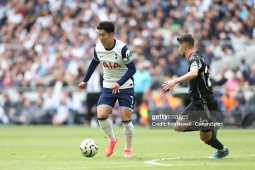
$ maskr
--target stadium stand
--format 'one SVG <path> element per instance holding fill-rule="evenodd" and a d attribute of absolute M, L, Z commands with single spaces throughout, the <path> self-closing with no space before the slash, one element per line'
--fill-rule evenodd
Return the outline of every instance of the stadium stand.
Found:
<path fill-rule="evenodd" d="M 215 89 L 223 96 L 229 91 L 236 101 L 241 101 L 240 93 L 245 96 L 240 105 L 244 107 L 243 115 L 253 105 L 255 78 L 254 42 L 255 36 L 255 0 L 233 0 L 231 4 L 226 0 L 188 0 L 142 0 L 138 1 L 124 0 L 114 0 L 114 4 L 109 0 L 0 0 L 0 87 L 1 91 L 0 98 L 1 114 L 3 118 L 0 122 L 4 124 L 29 123 L 39 123 L 31 120 L 34 116 L 36 121 L 39 117 L 33 115 L 32 111 L 39 107 L 44 113 L 37 113 L 45 119 L 42 123 L 51 124 L 52 120 L 65 96 L 65 104 L 71 112 L 70 120 L 64 123 L 83 123 L 86 119 L 86 91 L 82 92 L 78 91 L 77 84 L 82 80 L 93 54 L 93 46 L 98 42 L 96 28 L 99 21 L 106 20 L 113 21 L 116 26 L 116 38 L 129 44 L 136 63 L 143 63 L 144 67 L 152 76 L 150 90 L 146 89 L 144 93 L 145 101 L 149 105 L 153 107 L 153 94 L 157 94 L 158 88 L 164 80 L 177 76 L 183 75 L 187 70 L 187 63 L 179 55 L 176 38 L 180 35 L 187 32 L 195 35 L 197 49 L 203 53 L 204 58 L 211 69 Z M 234 102 L 230 107 L 224 111 L 225 123 L 238 123 L 228 119 L 232 109 L 236 108 L 238 102 Z M 184 83 L 175 88 L 187 88 L 187 84 Z M 186 105 L 182 101 L 180 105 Z M 149 104 L 147 99 L 151 100 Z"/>

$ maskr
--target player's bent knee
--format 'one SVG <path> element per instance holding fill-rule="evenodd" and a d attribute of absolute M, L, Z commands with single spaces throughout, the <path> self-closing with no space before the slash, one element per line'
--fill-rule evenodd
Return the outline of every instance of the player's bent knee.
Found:
<path fill-rule="evenodd" d="M 107 119 L 109 115 L 110 114 L 104 113 L 99 113 L 101 112 L 97 113 L 97 118 L 100 119 Z"/>
<path fill-rule="evenodd" d="M 211 132 L 200 132 L 200 139 L 204 142 L 208 142 L 211 138 Z"/>
<path fill-rule="evenodd" d="M 132 111 L 128 109 L 120 109 L 121 116 L 121 120 L 124 121 L 131 120 L 132 116 Z"/>
<path fill-rule="evenodd" d="M 122 115 L 121 118 L 122 122 L 123 121 L 131 120 L 132 119 L 131 116 L 127 115 Z"/>
<path fill-rule="evenodd" d="M 107 119 L 109 117 L 107 116 L 100 115 L 100 117 L 98 114 L 97 118 L 102 120 L 103 119 Z"/>
<path fill-rule="evenodd" d="M 104 119 L 108 118 L 108 117 L 111 112 L 111 108 L 107 107 L 105 107 L 101 106 L 103 107 L 98 107 L 97 110 L 97 118 L 100 119 Z"/>

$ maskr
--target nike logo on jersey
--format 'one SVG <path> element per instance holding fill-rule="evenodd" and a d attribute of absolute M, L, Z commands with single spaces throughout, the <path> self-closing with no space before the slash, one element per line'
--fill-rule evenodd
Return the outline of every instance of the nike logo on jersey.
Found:
<path fill-rule="evenodd" d="M 103 56 L 99 56 L 99 58 L 105 57 Z"/>

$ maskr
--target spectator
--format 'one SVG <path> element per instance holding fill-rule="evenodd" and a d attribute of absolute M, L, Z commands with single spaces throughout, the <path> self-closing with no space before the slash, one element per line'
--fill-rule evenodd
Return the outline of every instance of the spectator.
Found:
<path fill-rule="evenodd" d="M 116 37 L 130 45 L 130 50 L 132 50 L 137 64 L 145 60 L 149 63 L 148 71 L 152 76 L 153 84 L 164 79 L 157 71 L 161 68 L 170 77 L 180 76 L 185 72 L 186 65 L 178 54 L 176 37 L 186 32 L 194 32 L 199 43 L 195 45 L 203 54 L 207 64 L 222 59 L 227 55 L 231 57 L 246 45 L 247 41 L 255 39 L 254 10 L 254 1 L 234 1 L 230 4 L 226 1 L 196 1 L 189 3 L 182 1 L 136 1 L 120 0 L 113 3 L 109 1 L 83 1 L 40 0 L 18 1 L 11 0 L 0 2 L 0 89 L 19 88 L 25 89 L 51 86 L 55 86 L 52 96 L 48 100 L 44 100 L 43 107 L 48 114 L 58 108 L 63 90 L 70 86 L 76 86 L 85 71 L 83 65 L 87 65 L 93 55 L 92 47 L 98 42 L 95 26 L 101 20 L 110 20 L 115 21 Z M 245 86 L 246 90 L 255 85 L 255 72 L 251 62 L 240 64 L 239 71 L 235 73 L 237 82 L 235 87 Z M 222 86 L 228 79 L 227 73 L 232 71 L 224 65 L 222 72 L 216 77 L 212 77 L 215 85 Z M 3 104 L 6 114 L 17 111 L 14 105 L 7 111 Z M 62 83 L 54 79 L 56 75 L 60 76 Z M 83 113 L 82 107 L 77 106 L 79 111 Z M 37 104 L 31 103 L 35 107 L 40 102 L 39 98 Z M 188 84 L 180 84 L 185 88 Z M 47 96 L 47 91 L 43 96 Z"/>
<path fill-rule="evenodd" d="M 140 108 L 143 98 L 144 93 L 149 87 L 150 89 L 151 83 L 151 76 L 147 69 L 145 67 L 146 62 L 139 62 L 137 65 L 137 70 L 134 76 L 134 81 L 135 87 L 134 87 L 136 95 L 136 101 L 135 112 L 137 116 L 137 119 L 139 122 L 140 114 L 139 112 Z"/>
<path fill-rule="evenodd" d="M 209 66 L 210 66 L 210 64 L 215 57 L 213 52 L 211 51 L 210 47 L 205 47 L 205 51 L 202 55 L 206 64 Z"/>
<path fill-rule="evenodd" d="M 64 99 L 63 97 L 59 106 L 56 111 L 57 112 L 53 115 L 52 124 L 55 125 L 61 125 L 70 123 L 68 121 L 71 115 L 70 109 L 68 105 L 68 98 L 64 97 Z"/>
<path fill-rule="evenodd" d="M 3 107 L 0 106 L 0 124 L 8 124 L 9 123 L 9 119 L 3 108 Z"/>
<path fill-rule="evenodd" d="M 250 69 L 249 82 L 250 85 L 255 85 L 255 64 L 253 64 Z"/>
<path fill-rule="evenodd" d="M 44 101 L 43 102 L 43 97 L 41 96 L 40 98 L 39 96 L 37 102 L 33 103 L 33 110 L 30 111 L 30 122 L 28 123 L 33 124 L 51 124 L 50 119 L 51 121 L 52 116 L 47 114 L 46 110 L 43 109 L 43 105 Z"/>
<path fill-rule="evenodd" d="M 220 90 L 216 90 L 215 86 L 214 88 L 213 86 L 213 91 L 215 95 L 215 97 L 218 102 L 219 107 L 219 111 L 217 115 L 216 116 L 216 122 L 223 122 L 224 120 L 224 114 L 226 110 L 226 107 L 222 100 L 222 95 L 223 95 L 221 91 Z"/>
<path fill-rule="evenodd" d="M 5 113 L 7 113 L 7 116 L 9 112 L 13 105 L 13 103 L 10 98 L 8 94 L 6 94 L 4 95 L 4 99 L 3 108 Z"/>
<path fill-rule="evenodd" d="M 225 90 L 226 90 L 224 94 L 223 94 L 221 98 L 225 106 L 226 110 L 231 110 L 234 106 L 234 100 L 235 102 L 234 97 L 234 95 L 232 90 L 228 87 L 226 87 Z"/>
<path fill-rule="evenodd" d="M 21 92 L 20 92 L 18 97 L 18 101 L 13 104 L 8 113 L 7 113 L 9 118 L 10 118 L 11 123 L 16 124 L 21 124 L 26 122 L 26 118 L 25 115 L 22 115 L 22 112 L 21 112 L 24 106 L 25 98 L 23 93 Z"/>

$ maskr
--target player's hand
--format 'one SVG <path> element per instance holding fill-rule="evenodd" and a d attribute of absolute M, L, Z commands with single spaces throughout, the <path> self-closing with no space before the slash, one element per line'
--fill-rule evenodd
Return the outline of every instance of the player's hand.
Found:
<path fill-rule="evenodd" d="M 166 82 L 165 81 L 162 85 L 162 88 L 167 91 L 169 90 L 170 92 L 176 84 L 176 81 L 175 80 L 171 80 Z"/>
<path fill-rule="evenodd" d="M 114 83 L 113 86 L 112 94 L 120 93 L 119 88 L 120 90 L 120 85 L 118 83 Z"/>
<path fill-rule="evenodd" d="M 79 88 L 80 89 L 85 89 L 86 85 L 86 83 L 85 82 L 81 82 L 81 84 L 80 82 L 78 86 Z"/>

